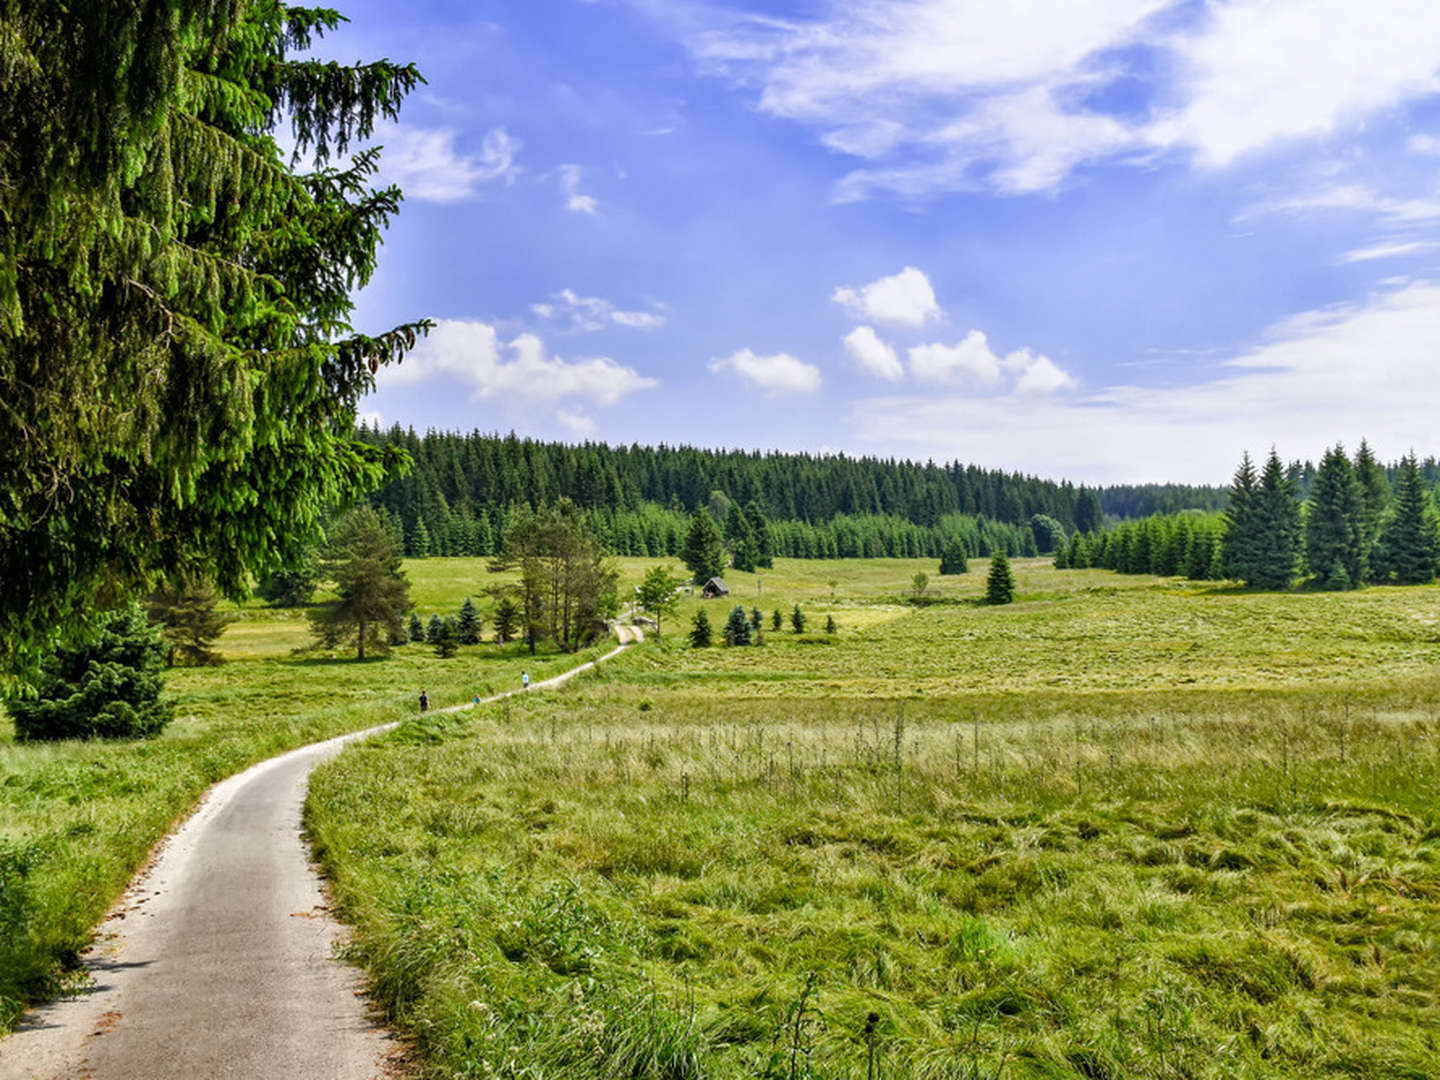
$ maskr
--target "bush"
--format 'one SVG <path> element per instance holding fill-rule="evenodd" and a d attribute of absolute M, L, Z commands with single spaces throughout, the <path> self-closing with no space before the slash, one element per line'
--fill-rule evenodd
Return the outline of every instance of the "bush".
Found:
<path fill-rule="evenodd" d="M 133 738 L 157 736 L 173 718 L 173 704 L 161 698 L 163 668 L 167 650 L 158 629 L 150 625 L 138 606 L 110 614 L 94 639 L 57 650 L 44 662 L 36 699 L 12 699 L 5 703 L 14 721 L 17 738 L 22 741 L 82 738 Z"/>

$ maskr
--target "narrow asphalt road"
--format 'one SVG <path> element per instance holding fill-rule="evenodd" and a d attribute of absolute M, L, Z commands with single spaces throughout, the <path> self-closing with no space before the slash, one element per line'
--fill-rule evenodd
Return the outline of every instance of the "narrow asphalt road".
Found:
<path fill-rule="evenodd" d="M 165 843 L 104 924 L 88 963 L 94 986 L 79 995 L 34 1009 L 14 1034 L 0 1041 L 0 1080 L 375 1080 L 398 1060 L 399 1045 L 368 1011 L 358 971 L 335 959 L 333 949 L 343 930 L 326 909 L 322 888 L 301 834 L 301 814 L 310 772 L 348 743 L 395 727 L 393 723 L 313 744 L 255 765 L 213 787 L 194 814 Z M 621 633 L 621 645 L 603 657 L 532 686 L 532 691 L 561 683 L 621 652 L 643 633 Z"/>

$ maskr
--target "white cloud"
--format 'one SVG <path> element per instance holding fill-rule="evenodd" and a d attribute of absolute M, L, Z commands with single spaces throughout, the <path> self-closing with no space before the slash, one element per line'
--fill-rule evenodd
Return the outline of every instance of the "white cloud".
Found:
<path fill-rule="evenodd" d="M 1407 148 L 1410 153 L 1420 156 L 1440 156 L 1440 138 L 1426 134 L 1419 134 L 1411 137 L 1407 142 Z"/>
<path fill-rule="evenodd" d="M 790 394 L 813 393 L 821 387 L 821 376 L 818 368 L 788 354 L 758 355 L 747 347 L 727 357 L 712 361 L 709 366 L 711 373 L 732 372 L 746 382 L 772 396 Z"/>
<path fill-rule="evenodd" d="M 715 5 L 631 0 L 671 26 L 707 73 L 719 75 L 753 95 L 760 109 L 807 126 L 829 149 L 867 161 L 843 180 L 835 193 L 840 200 L 862 199 L 882 190 L 916 198 L 979 188 L 1012 193 L 1053 190 L 1079 167 L 1100 161 L 1152 159 L 1157 153 L 1182 152 L 1204 167 L 1218 168 L 1269 147 L 1356 130 L 1371 116 L 1439 93 L 1440 22 L 1432 0 L 1227 0 L 1198 4 L 1163 0 L 835 0 L 809 5 L 813 16 L 782 18 L 747 14 Z M 1126 98 L 1142 98 L 1126 112 L 1106 108 L 1104 91 L 1122 83 Z M 1423 153 L 1426 136 L 1411 141 Z"/>
<path fill-rule="evenodd" d="M 560 166 L 559 172 L 562 188 L 566 197 L 566 210 L 594 215 L 598 212 L 598 202 L 593 196 L 579 192 L 582 176 L 582 168 L 576 164 L 565 164 Z"/>
<path fill-rule="evenodd" d="M 1001 381 L 1001 362 L 990 348 L 986 334 L 978 330 L 971 330 L 959 344 L 951 346 L 935 343 L 911 347 L 908 351 L 910 372 L 920 381 L 944 385 L 959 385 L 975 382 L 991 387 Z"/>
<path fill-rule="evenodd" d="M 872 327 L 863 325 L 855 328 L 842 339 L 847 353 L 860 368 L 878 377 L 892 381 L 903 379 L 904 371 L 893 346 L 880 339 Z"/>
<path fill-rule="evenodd" d="M 924 272 L 908 265 L 896 274 L 878 279 L 857 289 L 843 286 L 834 290 L 831 300 L 845 307 L 858 317 L 892 325 L 919 327 L 930 321 L 939 319 L 942 314 L 929 279 Z"/>
<path fill-rule="evenodd" d="M 456 148 L 457 132 L 450 128 L 426 129 L 387 125 L 377 135 L 377 141 L 383 142 L 382 173 L 386 180 L 398 184 L 409 198 L 442 203 L 456 202 L 476 197 L 482 185 L 497 181 L 511 184 L 520 171 L 515 160 L 523 144 L 509 135 L 504 127 L 495 128 L 483 137 L 479 154 L 463 154 Z"/>
<path fill-rule="evenodd" d="M 1346 212 L 1372 215 L 1389 224 L 1406 225 L 1440 220 L 1440 197 L 1428 195 L 1406 198 L 1384 195 L 1363 184 L 1355 183 L 1339 183 L 1302 191 L 1280 198 L 1263 201 L 1243 211 L 1234 220 L 1239 224 L 1266 213 L 1281 213 Z"/>
<path fill-rule="evenodd" d="M 1422 240 L 1392 241 L 1379 243 L 1368 247 L 1351 250 L 1342 257 L 1342 263 L 1352 263 L 1397 257 L 1431 251 L 1440 248 L 1440 241 Z"/>
<path fill-rule="evenodd" d="M 595 419 L 579 409 L 562 408 L 556 411 L 556 420 L 566 429 L 576 436 L 585 437 L 593 436 L 598 429 Z"/>
<path fill-rule="evenodd" d="M 1002 363 L 1004 370 L 1016 376 L 1015 391 L 1021 394 L 1049 394 L 1077 388 L 1078 384 L 1074 377 L 1059 367 L 1046 356 L 1034 354 L 1030 349 L 1024 348 L 1008 355 Z"/>
<path fill-rule="evenodd" d="M 440 320 L 430 334 L 400 364 L 385 367 L 379 377 L 380 387 L 416 385 L 440 376 L 450 376 L 472 386 L 472 401 L 497 401 L 503 404 L 526 405 L 579 399 L 598 406 L 612 405 L 631 394 L 657 385 L 657 381 L 603 356 L 570 361 L 549 354 L 539 336 L 524 333 L 507 343 L 500 342 L 494 326 L 478 321 Z"/>
<path fill-rule="evenodd" d="M 1305 312 L 1276 324 L 1255 347 L 1201 370 L 1200 382 L 1181 386 L 1112 386 L 1091 395 L 1046 396 L 902 395 L 858 401 L 853 412 L 858 435 L 885 452 L 990 461 L 1037 474 L 1054 475 L 1059 461 L 1066 476 L 1093 481 L 1154 480 L 1225 483 L 1244 449 L 1258 455 L 1274 442 L 1285 458 L 1315 458 L 1339 438 L 1352 445 L 1367 435 L 1380 458 L 1395 459 L 1412 447 L 1434 446 L 1434 417 L 1440 414 L 1440 381 L 1434 378 L 1434 343 L 1440 339 L 1440 282 L 1420 281 L 1381 292 L 1360 303 Z"/>
<path fill-rule="evenodd" d="M 568 288 L 552 295 L 551 300 L 531 305 L 532 312 L 545 320 L 569 319 L 571 329 L 581 331 L 597 331 L 614 325 L 643 330 L 657 329 L 665 325 L 665 316 L 659 313 L 617 309 L 611 301 L 597 297 L 585 297 Z"/>

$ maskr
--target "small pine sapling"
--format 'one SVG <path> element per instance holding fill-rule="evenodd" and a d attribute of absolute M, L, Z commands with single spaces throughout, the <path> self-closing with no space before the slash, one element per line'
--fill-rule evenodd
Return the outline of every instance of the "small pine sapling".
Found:
<path fill-rule="evenodd" d="M 784 619 L 781 611 L 777 607 L 772 614 L 771 624 L 772 630 L 777 632 L 782 629 Z"/>
<path fill-rule="evenodd" d="M 806 621 L 806 617 L 797 602 L 792 611 L 790 618 L 793 631 L 798 634 L 804 632 Z"/>
<path fill-rule="evenodd" d="M 743 606 L 737 605 L 731 610 L 724 629 L 723 636 L 725 643 L 730 646 L 741 646 L 750 645 L 752 638 L 752 628 Z"/>
<path fill-rule="evenodd" d="M 835 635 L 838 631 L 838 626 L 832 614 L 827 615 L 825 630 L 828 635 Z"/>
<path fill-rule="evenodd" d="M 688 636 L 690 644 L 696 648 L 706 648 L 712 644 L 712 628 L 706 613 L 703 609 L 698 611 L 693 621 L 692 628 Z"/>

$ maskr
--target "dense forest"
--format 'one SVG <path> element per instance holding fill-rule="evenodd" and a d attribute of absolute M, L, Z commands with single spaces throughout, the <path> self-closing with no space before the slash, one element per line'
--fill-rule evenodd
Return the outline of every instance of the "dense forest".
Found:
<path fill-rule="evenodd" d="M 1107 521 L 1191 508 L 1215 510 L 1225 506 L 1225 488 L 1161 484 L 1092 488 L 956 463 L 941 465 L 880 458 L 672 447 L 610 446 L 600 443 L 567 444 L 480 433 L 417 433 L 396 427 L 383 431 L 361 426 L 361 442 L 402 447 L 414 462 L 411 472 L 372 496 L 371 502 L 399 523 L 407 554 L 491 554 L 514 507 L 547 505 L 564 496 L 591 513 L 612 549 L 624 555 L 674 554 L 691 512 L 704 505 L 721 522 L 730 505 L 757 505 L 775 529 L 775 554 L 795 557 L 938 556 L 948 536 L 963 535 L 972 554 L 1033 554 L 1038 548 L 1031 522 L 1038 516 L 1058 522 L 1065 532 L 1098 532 Z"/>

